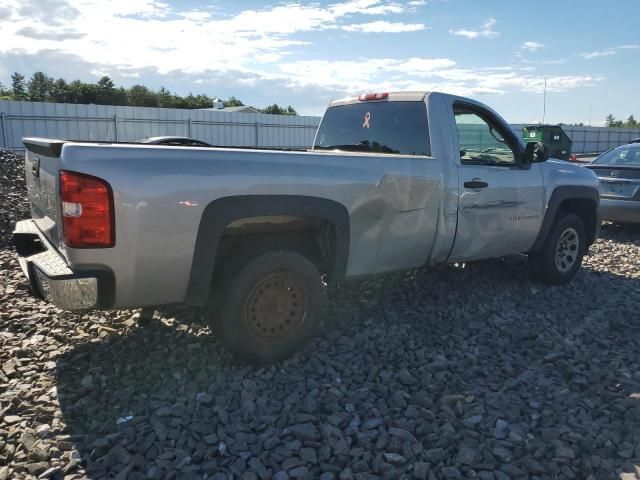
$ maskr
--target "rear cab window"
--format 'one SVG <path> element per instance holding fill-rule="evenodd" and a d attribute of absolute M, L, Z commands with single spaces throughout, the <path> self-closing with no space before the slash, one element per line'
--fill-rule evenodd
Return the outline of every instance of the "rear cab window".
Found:
<path fill-rule="evenodd" d="M 327 109 L 316 136 L 314 150 L 334 150 L 357 151 L 389 154 L 430 156 L 426 104 L 421 101 L 384 101 L 382 102 L 366 102 L 334 106 Z"/>

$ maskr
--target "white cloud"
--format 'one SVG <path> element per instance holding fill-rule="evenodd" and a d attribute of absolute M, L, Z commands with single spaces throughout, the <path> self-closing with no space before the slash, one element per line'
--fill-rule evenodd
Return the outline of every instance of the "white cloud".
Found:
<path fill-rule="evenodd" d="M 450 34 L 457 36 L 462 36 L 470 39 L 483 38 L 493 38 L 499 35 L 499 32 L 494 31 L 493 28 L 496 25 L 497 21 L 495 18 L 489 18 L 476 30 L 459 29 L 457 30 L 450 30 Z"/>
<path fill-rule="evenodd" d="M 389 16 L 405 12 L 407 7 L 403 4 L 388 0 L 344 0 L 328 5 L 313 3 L 289 3 L 257 9 L 244 10 L 234 15 L 212 14 L 211 9 L 193 10 L 181 10 L 180 3 L 172 5 L 151 0 L 0 0 L 10 13 L 2 23 L 3 40 L 0 44 L 0 54 L 22 51 L 28 54 L 51 50 L 115 68 L 156 68 L 160 74 L 175 70 L 196 73 L 211 68 L 249 70 L 257 64 L 274 63 L 291 53 L 291 49 L 305 45 L 303 41 L 294 38 L 297 33 L 342 28 L 356 32 L 408 32 L 426 28 L 423 24 L 380 21 L 357 23 L 353 20 L 375 16 Z M 65 28 L 51 28 L 58 24 Z M 39 16 L 38 12 L 48 12 Z"/>
<path fill-rule="evenodd" d="M 582 57 L 586 59 L 591 59 L 599 57 L 608 56 L 614 55 L 618 53 L 616 50 L 612 49 L 607 49 L 609 50 L 604 50 L 598 51 L 588 52 L 581 54 Z"/>
<path fill-rule="evenodd" d="M 521 45 L 521 49 L 523 50 L 527 50 L 533 52 L 534 52 L 540 49 L 544 48 L 544 45 L 540 43 L 532 41 L 526 41 Z"/>
<path fill-rule="evenodd" d="M 424 30 L 428 27 L 421 23 L 406 23 L 382 21 L 373 21 L 375 22 L 347 25 L 342 27 L 344 30 L 354 32 L 377 33 L 391 33 L 410 32 Z"/>
<path fill-rule="evenodd" d="M 561 59 L 541 60 L 535 60 L 521 59 L 520 62 L 524 64 L 529 64 L 550 65 L 559 65 L 566 64 L 567 60 L 562 58 Z M 516 54 L 518 57 L 517 53 Z"/>
<path fill-rule="evenodd" d="M 406 60 L 400 60 L 397 69 L 406 75 L 411 76 L 422 77 L 431 75 L 435 72 L 456 66 L 456 62 L 450 59 L 444 58 L 418 58 L 414 57 Z"/>
<path fill-rule="evenodd" d="M 311 86 L 344 93 L 353 93 L 372 90 L 435 90 L 462 95 L 501 94 L 511 91 L 542 92 L 544 88 L 544 77 L 518 67 L 504 66 L 492 68 L 474 69 L 458 67 L 453 60 L 444 58 L 414 58 L 406 59 L 380 58 L 332 62 L 320 60 L 311 60 L 285 63 L 280 66 L 280 76 L 288 81 L 287 87 L 294 88 Z M 547 90 L 558 92 L 580 87 L 593 85 L 602 79 L 598 77 L 586 76 L 559 75 L 547 77 Z"/>
<path fill-rule="evenodd" d="M 581 56 L 586 59 L 591 59 L 601 57 L 610 56 L 618 54 L 622 50 L 633 50 L 640 49 L 640 44 L 627 44 L 600 50 L 589 52 L 582 53 Z"/>
<path fill-rule="evenodd" d="M 39 40 L 60 40 L 83 38 L 86 34 L 76 31 L 65 31 L 64 29 L 56 28 L 52 29 L 46 28 L 40 29 L 36 29 L 30 26 L 26 26 L 15 32 L 18 35 Z"/>
<path fill-rule="evenodd" d="M 388 0 L 345 0 L 325 6 L 314 3 L 288 3 L 227 15 L 208 9 L 186 10 L 149 0 L 0 0 L 12 13 L 7 17 L 0 17 L 3 39 L 0 43 L 0 59 L 9 56 L 33 59 L 43 70 L 46 57 L 56 58 L 55 65 L 75 66 L 72 75 L 79 71 L 124 78 L 154 79 L 161 84 L 163 78 L 183 79 L 182 85 L 224 86 L 229 90 L 245 87 L 275 91 L 314 92 L 308 96 L 341 96 L 374 89 L 393 90 L 437 90 L 464 95 L 500 94 L 515 91 L 542 91 L 544 78 L 519 66 L 499 65 L 487 68 L 462 68 L 449 58 L 401 57 L 383 58 L 357 57 L 340 61 L 316 59 L 282 61 L 291 58 L 307 45 L 297 34 L 304 32 L 346 30 L 358 33 L 401 32 L 421 30 L 427 28 L 423 23 L 394 22 L 394 14 L 411 12 L 411 6 Z M 548 76 L 548 91 L 558 91 L 591 85 L 599 81 L 598 76 Z M 490 38 L 499 35 L 493 30 L 497 20 L 490 18 L 476 31 L 457 31 L 452 34 L 470 38 Z M 45 7 L 50 8 L 48 16 L 38 16 L 29 12 Z M 636 48 L 629 44 L 618 48 Z M 385 15 L 385 21 L 374 17 Z M 29 11 L 22 10 L 29 3 Z"/>

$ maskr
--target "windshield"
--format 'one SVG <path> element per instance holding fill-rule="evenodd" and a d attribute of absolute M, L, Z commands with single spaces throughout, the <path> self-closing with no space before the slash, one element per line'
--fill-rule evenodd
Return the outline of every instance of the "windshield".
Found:
<path fill-rule="evenodd" d="M 632 146 L 625 146 L 616 148 L 605 153 L 596 159 L 592 164 L 603 165 L 640 165 L 640 145 L 634 145 Z"/>
<path fill-rule="evenodd" d="M 317 133 L 314 149 L 360 151 L 394 154 L 419 155 L 430 155 L 429 149 L 426 106 L 423 102 L 390 102 L 386 101 L 351 104 L 331 107 L 327 110 Z"/>

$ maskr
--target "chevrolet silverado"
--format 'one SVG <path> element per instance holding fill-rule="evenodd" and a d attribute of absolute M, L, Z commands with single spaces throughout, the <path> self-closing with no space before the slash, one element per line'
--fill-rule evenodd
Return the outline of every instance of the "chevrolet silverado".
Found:
<path fill-rule="evenodd" d="M 288 356 L 319 328 L 325 284 L 383 272 L 526 253 L 533 279 L 555 285 L 571 281 L 599 230 L 599 183 L 594 171 L 550 159 L 543 143 L 524 143 L 496 112 L 475 100 L 441 93 L 402 92 L 365 94 L 332 102 L 323 116 L 310 151 L 295 151 L 87 142 L 26 138 L 25 171 L 32 217 L 16 224 L 14 241 L 21 265 L 35 294 L 65 309 L 107 309 L 182 304 L 206 307 L 214 332 L 237 358 L 253 362 L 273 362 Z"/>

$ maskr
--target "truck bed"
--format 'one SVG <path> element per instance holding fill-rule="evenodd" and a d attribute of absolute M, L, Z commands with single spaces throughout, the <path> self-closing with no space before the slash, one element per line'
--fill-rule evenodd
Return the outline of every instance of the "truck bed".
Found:
<path fill-rule="evenodd" d="M 71 268 L 97 264 L 110 266 L 121 285 L 115 295 L 115 305 L 120 307 L 144 304 L 180 303 L 186 299 L 196 242 L 205 210 L 217 201 L 227 198 L 286 197 L 293 199 L 320 199 L 340 205 L 348 212 L 350 225 L 348 263 L 345 276 L 355 276 L 409 267 L 430 261 L 429 252 L 443 260 L 451 245 L 445 243 L 432 250 L 442 202 L 442 171 L 436 157 L 373 153 L 325 151 L 290 151 L 243 148 L 180 147 L 104 142 L 77 142 L 25 138 L 27 149 L 25 168 L 33 219 L 38 228 L 65 259 Z M 111 185 L 114 197 L 116 242 L 112 249 L 79 249 L 66 247 L 62 241 L 58 179 L 61 170 L 83 173 L 103 179 Z M 172 281 L 157 281 L 167 276 L 169 271 Z"/>

